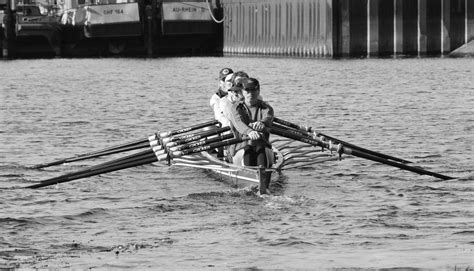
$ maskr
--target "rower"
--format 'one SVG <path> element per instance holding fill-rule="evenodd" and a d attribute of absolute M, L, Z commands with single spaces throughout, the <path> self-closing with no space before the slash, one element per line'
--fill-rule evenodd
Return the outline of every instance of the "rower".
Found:
<path fill-rule="evenodd" d="M 226 86 L 225 78 L 228 76 L 233 74 L 233 70 L 229 68 L 224 68 L 219 71 L 218 85 L 218 89 L 217 92 L 212 95 L 210 99 L 210 106 L 213 110 L 215 118 L 217 121 L 221 111 L 219 107 L 219 99 L 227 95 L 227 89 L 231 87 L 230 86 Z M 231 75 L 229 78 L 230 81 Z"/>
<path fill-rule="evenodd" d="M 240 87 L 234 86 L 235 87 L 231 87 L 228 91 L 228 95 L 227 95 L 219 100 L 220 115 L 218 119 L 217 120 L 221 123 L 222 127 L 225 127 L 230 126 L 230 115 L 231 109 L 234 103 L 239 102 L 243 99 L 242 93 L 242 89 Z"/>
<path fill-rule="evenodd" d="M 214 118 L 219 121 L 221 127 L 227 126 L 229 125 L 227 120 L 224 116 L 220 107 L 220 99 L 225 98 L 228 94 L 228 90 L 232 85 L 231 81 L 232 77 L 233 70 L 229 68 L 224 68 L 219 71 L 219 84 L 218 91 L 214 94 L 212 96 L 210 100 L 210 105 L 213 110 Z M 220 147 L 215 150 L 217 153 L 217 157 L 221 158 L 225 158 L 224 147 Z M 208 129 L 212 129 L 210 126 Z M 216 127 L 213 128 L 216 129 Z"/>
<path fill-rule="evenodd" d="M 247 166 L 260 166 L 268 169 L 273 163 L 273 156 L 272 147 L 269 141 L 269 134 L 266 129 L 272 126 L 274 114 L 273 108 L 266 102 L 260 99 L 260 85 L 258 80 L 254 78 L 241 79 L 243 100 L 234 104 L 230 112 L 231 130 L 238 139 L 246 135 L 251 139 L 240 143 L 233 146 L 233 148 L 229 148 L 230 155 L 234 156 L 232 163 Z M 269 185 L 271 174 L 266 174 L 265 187 Z"/>
<path fill-rule="evenodd" d="M 241 100 L 242 97 L 240 88 L 234 87 L 232 82 L 233 74 L 229 74 L 225 79 L 224 83 L 224 89 L 227 93 L 227 95 L 219 99 L 216 103 L 214 110 L 214 115 L 215 119 L 219 121 L 222 127 L 229 126 L 230 122 L 227 116 L 223 113 L 230 110 L 226 108 L 230 108 L 234 102 Z"/>
<path fill-rule="evenodd" d="M 215 119 L 219 121 L 222 127 L 229 126 L 230 121 L 229 120 L 229 112 L 232 104 L 242 99 L 241 91 L 241 87 L 240 80 L 243 78 L 249 78 L 248 74 L 242 71 L 237 71 L 226 76 L 224 80 L 223 89 L 228 94 L 218 100 L 218 104 L 214 106 L 214 115 Z M 232 88 L 232 92 L 230 91 Z"/>
<path fill-rule="evenodd" d="M 246 72 L 242 71 L 237 71 L 232 74 L 232 86 L 236 86 L 241 87 L 241 83 L 240 81 L 245 78 L 250 78 L 248 74 Z M 258 98 L 261 100 L 263 100 L 263 98 L 261 94 L 260 94 Z"/>

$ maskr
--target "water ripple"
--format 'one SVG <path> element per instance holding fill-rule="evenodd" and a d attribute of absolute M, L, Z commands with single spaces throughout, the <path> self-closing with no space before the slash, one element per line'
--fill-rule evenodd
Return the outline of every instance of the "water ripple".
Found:
<path fill-rule="evenodd" d="M 250 58 L 238 56 L 218 58 L 120 59 L 68 59 L 13 61 L 0 63 L 0 69 L 7 67 L 9 72 L 2 72 L 0 119 L 0 233 L 0 267 L 5 263 L 27 269 L 147 269 L 210 269 L 223 270 L 248 266 L 255 262 L 255 268 L 284 269 L 330 268 L 349 269 L 377 269 L 390 267 L 412 270 L 420 268 L 450 270 L 472 266 L 472 227 L 474 223 L 473 152 L 472 79 L 473 61 L 462 59 L 401 59 L 325 60 L 278 58 Z M 290 121 L 309 125 L 319 131 L 364 147 L 411 160 L 417 166 L 459 178 L 447 182 L 343 154 L 342 160 L 283 172 L 278 181 L 272 185 L 273 195 L 260 197 L 254 188 L 239 190 L 217 181 L 201 170 L 179 168 L 160 163 L 138 167 L 36 190 L 21 188 L 31 183 L 83 168 L 106 160 L 82 161 L 40 170 L 30 169 L 32 165 L 91 151 L 142 138 L 156 132 L 185 127 L 210 118 L 209 98 L 216 88 L 215 76 L 219 68 L 225 66 L 246 71 L 260 79 L 263 97 L 273 105 L 277 116 Z"/>

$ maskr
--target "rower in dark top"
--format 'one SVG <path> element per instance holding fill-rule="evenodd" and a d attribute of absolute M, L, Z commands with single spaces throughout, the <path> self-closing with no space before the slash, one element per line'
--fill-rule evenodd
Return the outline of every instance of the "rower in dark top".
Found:
<path fill-rule="evenodd" d="M 251 139 L 235 145 L 233 150 L 229 150 L 233 156 L 233 164 L 242 164 L 246 166 L 262 166 L 266 168 L 270 167 L 273 162 L 273 154 L 269 140 L 269 134 L 265 129 L 272 126 L 274 115 L 273 108 L 266 102 L 259 99 L 260 93 L 260 85 L 258 80 L 254 78 L 241 79 L 242 89 L 243 101 L 235 103 L 232 107 L 231 112 L 231 128 L 235 136 L 239 138 L 247 136 Z M 271 180 L 267 180 L 267 187 L 269 182 Z M 272 174 L 266 174 L 270 177 Z"/>

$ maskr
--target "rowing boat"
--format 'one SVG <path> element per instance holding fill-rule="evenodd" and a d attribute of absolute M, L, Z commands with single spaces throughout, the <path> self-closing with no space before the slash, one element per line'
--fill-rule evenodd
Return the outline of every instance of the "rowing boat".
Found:
<path fill-rule="evenodd" d="M 166 132 L 156 133 L 146 139 L 142 139 L 101 150 L 37 165 L 32 168 L 42 168 L 69 162 L 95 158 L 116 153 L 140 149 L 147 149 L 137 153 L 80 170 L 44 180 L 25 188 L 39 188 L 124 169 L 167 160 L 169 165 L 181 166 L 205 169 L 211 172 L 221 180 L 225 180 L 238 187 L 253 185 L 257 185 L 261 194 L 266 193 L 271 183 L 271 179 L 283 170 L 299 168 L 334 160 L 340 160 L 343 154 L 358 157 L 413 172 L 422 175 L 429 175 L 444 180 L 455 179 L 452 177 L 409 165 L 410 161 L 367 149 L 312 130 L 287 121 L 275 118 L 275 123 L 268 129 L 272 135 L 273 156 L 275 161 L 271 167 L 250 167 L 231 164 L 213 154 L 213 150 L 239 143 L 250 138 L 246 136 L 241 138 L 234 138 L 228 127 L 215 128 L 216 121 L 201 123 L 192 126 Z"/>
<path fill-rule="evenodd" d="M 282 138 L 278 138 L 271 141 L 273 147 L 274 163 L 270 168 L 236 165 L 228 162 L 224 159 L 218 158 L 216 152 L 203 151 L 201 153 L 174 158 L 170 161 L 172 165 L 179 166 L 203 169 L 211 173 L 212 177 L 220 181 L 228 183 L 233 187 L 241 188 L 258 186 L 258 191 L 262 194 L 268 193 L 267 186 L 264 182 L 265 178 L 270 178 L 273 184 L 281 174 L 282 170 L 302 167 L 331 160 L 338 159 L 329 153 L 319 153 L 315 152 L 315 148 L 308 144 L 301 143 L 293 140 Z M 268 173 L 272 177 L 267 177 Z"/>
<path fill-rule="evenodd" d="M 172 165 L 204 169 L 211 173 L 215 179 L 228 183 L 233 187 L 243 188 L 246 187 L 258 186 L 261 194 L 266 193 L 266 184 L 263 184 L 268 177 L 274 179 L 280 174 L 273 174 L 275 173 L 279 173 L 284 162 L 283 154 L 279 150 L 274 148 L 273 153 L 276 159 L 274 164 L 269 168 L 236 165 L 228 162 L 224 159 L 218 158 L 214 152 L 202 152 L 198 154 L 190 156 L 186 156 L 172 159 Z M 267 176 L 269 174 L 272 176 Z"/>

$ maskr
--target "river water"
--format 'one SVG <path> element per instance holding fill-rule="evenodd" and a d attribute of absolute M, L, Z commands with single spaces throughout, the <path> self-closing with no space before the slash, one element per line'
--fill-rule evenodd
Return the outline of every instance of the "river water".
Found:
<path fill-rule="evenodd" d="M 474 60 L 468 59 L 435 58 L 419 59 L 364 59 L 344 60 L 238 57 L 193 57 L 187 58 L 135 59 L 57 59 L 0 61 L 0 267 L 26 269 L 145 269 L 181 270 L 266 269 L 400 268 L 448 270 L 472 270 L 474 263 Z M 41 169 L 30 169 L 33 165 L 144 138 L 155 132 L 181 128 L 212 119 L 208 101 L 216 87 L 218 69 L 225 66 L 245 71 L 261 80 L 263 98 L 272 104 L 278 117 L 313 127 L 325 133 L 367 148 L 412 160 L 426 169 L 460 178 L 446 181 L 401 170 L 358 158 L 350 158 L 304 168 L 283 171 L 280 181 L 285 185 L 277 195 L 262 197 L 215 180 L 202 170 L 170 167 L 165 163 L 142 166 L 35 190 L 23 189 L 26 185 L 104 161 L 86 161 Z M 119 153 L 105 160 L 122 157 Z"/>

